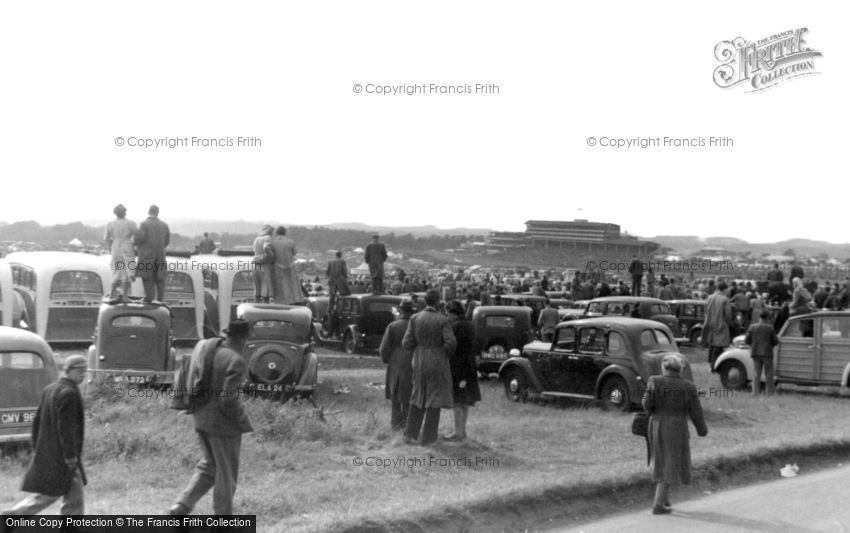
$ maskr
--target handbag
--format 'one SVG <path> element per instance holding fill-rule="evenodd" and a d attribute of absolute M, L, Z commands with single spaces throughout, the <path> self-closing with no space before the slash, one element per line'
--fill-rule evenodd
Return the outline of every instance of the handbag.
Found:
<path fill-rule="evenodd" d="M 647 437 L 648 433 L 648 428 L 649 414 L 645 412 L 637 412 L 633 414 L 631 429 L 632 434 L 643 437 Z"/>

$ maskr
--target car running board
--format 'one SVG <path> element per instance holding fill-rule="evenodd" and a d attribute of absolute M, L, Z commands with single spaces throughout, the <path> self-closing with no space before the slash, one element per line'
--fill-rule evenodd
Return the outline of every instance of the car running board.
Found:
<path fill-rule="evenodd" d="M 553 392 L 545 391 L 540 393 L 540 396 L 565 397 L 581 399 L 594 399 L 594 396 L 582 394 L 573 393 Z"/>

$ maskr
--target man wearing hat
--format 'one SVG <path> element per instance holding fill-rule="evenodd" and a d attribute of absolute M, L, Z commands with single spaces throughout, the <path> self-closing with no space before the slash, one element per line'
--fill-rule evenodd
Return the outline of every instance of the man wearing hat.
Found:
<path fill-rule="evenodd" d="M 158 218 L 159 210 L 158 206 L 151 205 L 148 212 L 148 218 L 142 222 L 136 235 L 135 242 L 138 248 L 138 256 L 136 268 L 138 275 L 142 278 L 145 296 L 148 301 L 156 300 L 161 302 L 164 298 L 165 281 L 167 276 L 167 265 L 165 255 L 165 251 L 170 241 L 170 231 L 168 225 Z"/>
<path fill-rule="evenodd" d="M 250 331 L 249 322 L 237 319 L 231 321 L 225 332 L 226 338 L 214 352 L 204 355 L 202 351 L 194 351 L 192 356 L 212 357 L 210 375 L 201 381 L 210 384 L 195 395 L 193 406 L 194 423 L 203 454 L 188 485 L 168 511 L 173 515 L 184 515 L 189 513 L 201 497 L 213 487 L 213 512 L 218 515 L 233 515 L 233 498 L 236 490 L 242 434 L 253 431 L 252 427 L 239 397 L 246 374 L 246 363 L 241 355 Z M 193 361 L 190 366 L 210 367 L 205 361 Z"/>
<path fill-rule="evenodd" d="M 387 399 L 391 399 L 391 426 L 393 430 L 404 431 L 408 415 L 410 398 L 412 390 L 412 361 L 413 351 L 403 347 L 402 342 L 414 310 L 414 306 L 412 300 L 403 300 L 400 306 L 400 316 L 387 326 L 379 350 L 382 360 L 387 366 L 385 393 Z"/>
<path fill-rule="evenodd" d="M 384 263 L 388 256 L 385 245 L 379 241 L 379 235 L 375 233 L 372 237 L 373 241 L 366 246 L 364 258 L 369 267 L 372 284 L 372 293 L 384 293 Z"/>
<path fill-rule="evenodd" d="M 84 515 L 84 501 L 83 486 L 87 483 L 81 460 L 84 436 L 84 408 L 79 386 L 84 380 L 88 371 L 86 358 L 78 354 L 66 358 L 62 378 L 44 389 L 40 405 L 34 418 L 32 430 L 32 447 L 34 452 L 30 466 L 24 478 L 22 490 L 33 493 L 11 509 L 0 514 L 17 515 L 33 515 L 45 509 L 61 497 L 63 501 L 60 511 L 63 515 Z"/>
<path fill-rule="evenodd" d="M 110 221 L 107 225 L 104 239 L 111 252 L 112 281 L 111 292 L 112 297 L 117 297 L 120 290 L 123 296 L 130 296 L 130 287 L 134 272 L 131 268 L 135 266 L 134 236 L 137 230 L 136 222 L 126 218 L 126 209 L 121 203 L 112 210 L 117 219 Z"/>

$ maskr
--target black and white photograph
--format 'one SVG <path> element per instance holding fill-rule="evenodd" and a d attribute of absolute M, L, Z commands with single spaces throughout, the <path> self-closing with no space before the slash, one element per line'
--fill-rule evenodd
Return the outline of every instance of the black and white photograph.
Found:
<path fill-rule="evenodd" d="M 846 6 L 821 2 L 529 2 L 342 2 L 64 2 L 41 0 L 0 4 L 0 202 L 0 532 L 214 531 L 312 533 L 647 532 L 850 531 L 845 487 L 850 475 L 850 237 L 846 205 L 850 72 Z"/>

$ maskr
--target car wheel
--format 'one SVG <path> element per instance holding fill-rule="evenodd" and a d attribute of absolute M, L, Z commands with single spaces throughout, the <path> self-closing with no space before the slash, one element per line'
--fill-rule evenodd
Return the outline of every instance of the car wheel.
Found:
<path fill-rule="evenodd" d="M 701 330 L 697 329 L 696 329 L 691 332 L 690 337 L 690 343 L 695 346 L 697 346 L 700 344 Z"/>
<path fill-rule="evenodd" d="M 516 367 L 508 369 L 504 381 L 506 395 L 508 399 L 514 402 L 526 401 L 528 396 L 529 388 L 527 380 L 522 370 Z"/>
<path fill-rule="evenodd" d="M 748 382 L 748 379 L 744 365 L 740 361 L 731 360 L 723 363 L 719 371 L 721 383 L 725 388 L 733 390 L 741 390 L 745 388 Z"/>
<path fill-rule="evenodd" d="M 630 409 L 631 405 L 629 390 L 627 383 L 621 376 L 611 376 L 604 381 L 600 393 L 600 398 L 604 408 L 611 410 L 626 411 Z"/>
<path fill-rule="evenodd" d="M 351 331 L 346 331 L 343 341 L 345 352 L 350 355 L 355 354 L 357 350 L 357 346 Z"/>

